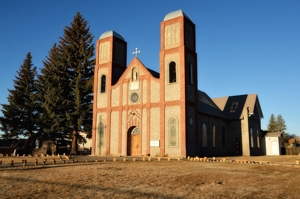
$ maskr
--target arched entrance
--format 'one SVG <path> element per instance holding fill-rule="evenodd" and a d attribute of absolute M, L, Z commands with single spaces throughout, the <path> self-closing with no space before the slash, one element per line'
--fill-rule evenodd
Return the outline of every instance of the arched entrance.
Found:
<path fill-rule="evenodd" d="M 127 155 L 130 156 L 135 156 L 140 155 L 141 146 L 140 135 L 140 131 L 138 127 L 134 126 L 133 126 L 128 129 L 127 138 Z"/>

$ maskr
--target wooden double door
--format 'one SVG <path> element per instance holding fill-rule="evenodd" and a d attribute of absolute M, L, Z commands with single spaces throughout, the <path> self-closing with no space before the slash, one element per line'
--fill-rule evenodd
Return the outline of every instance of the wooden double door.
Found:
<path fill-rule="evenodd" d="M 127 155 L 132 156 L 137 156 L 141 154 L 141 138 L 140 131 L 138 127 L 132 127 L 128 129 L 127 144 Z"/>

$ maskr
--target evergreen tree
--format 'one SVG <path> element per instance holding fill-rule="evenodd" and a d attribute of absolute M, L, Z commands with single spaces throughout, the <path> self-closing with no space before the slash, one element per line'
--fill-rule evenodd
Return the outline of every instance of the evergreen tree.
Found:
<path fill-rule="evenodd" d="M 276 132 L 277 130 L 276 118 L 275 117 L 272 113 L 271 115 L 268 126 L 268 131 L 271 131 Z"/>
<path fill-rule="evenodd" d="M 37 95 L 41 104 L 42 110 L 40 116 L 40 122 L 41 129 L 44 134 L 44 138 L 53 140 L 54 141 L 58 138 L 65 138 L 67 122 L 66 117 L 64 100 L 68 95 L 68 88 L 69 82 L 68 77 L 65 72 L 66 70 L 61 63 L 60 58 L 60 54 L 55 43 L 50 50 L 49 54 L 43 62 L 44 68 L 41 69 L 41 75 L 38 76 L 38 93 Z"/>
<path fill-rule="evenodd" d="M 0 119 L 1 126 L 0 129 L 5 133 L 4 137 L 16 138 L 20 136 L 28 136 L 31 142 L 27 142 L 27 145 L 31 147 L 35 147 L 35 140 L 30 138 L 34 138 L 39 130 L 37 122 L 39 113 L 38 109 L 38 105 L 36 101 L 36 76 L 37 74 L 36 67 L 33 66 L 32 61 L 32 57 L 29 52 L 26 57 L 17 74 L 14 81 L 14 89 L 10 90 L 9 89 L 8 104 L 2 104 L 2 110 L 3 115 Z"/>
<path fill-rule="evenodd" d="M 286 131 L 286 126 L 285 121 L 280 113 L 277 117 L 276 119 L 272 113 L 271 115 L 268 126 L 268 131 L 279 132 L 281 133 L 281 142 L 282 146 L 286 145 L 290 136 L 289 135 Z"/>
<path fill-rule="evenodd" d="M 280 113 L 277 117 L 276 124 L 278 133 L 279 132 L 285 133 L 286 129 L 285 121 Z"/>
<path fill-rule="evenodd" d="M 68 75 L 69 82 L 68 87 L 68 91 L 64 98 L 63 104 L 69 129 L 66 129 L 71 133 L 72 143 L 71 154 L 77 154 L 77 139 L 80 131 L 91 132 L 92 120 L 93 85 L 94 53 L 93 37 L 90 32 L 87 21 L 82 17 L 80 13 L 77 13 L 73 20 L 70 27 L 65 27 L 64 31 L 64 35 L 61 39 L 58 47 L 62 63 L 64 67 L 66 75 Z"/>

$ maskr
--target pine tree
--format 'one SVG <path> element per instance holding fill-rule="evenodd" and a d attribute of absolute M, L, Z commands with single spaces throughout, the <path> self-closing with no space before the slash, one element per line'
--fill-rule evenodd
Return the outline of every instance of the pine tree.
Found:
<path fill-rule="evenodd" d="M 285 121 L 280 113 L 277 117 L 276 123 L 277 127 L 277 131 L 283 133 L 285 133 L 286 129 Z"/>
<path fill-rule="evenodd" d="M 66 71 L 60 60 L 60 55 L 56 44 L 54 44 L 50 51 L 48 56 L 45 61 L 43 61 L 44 68 L 41 69 L 41 75 L 38 76 L 38 93 L 37 95 L 40 101 L 42 109 L 40 116 L 40 124 L 42 131 L 45 135 L 44 138 L 53 140 L 54 141 L 59 138 L 64 139 L 66 136 L 66 129 L 67 123 L 65 109 L 64 99 L 68 97 L 69 81 L 65 71 Z"/>
<path fill-rule="evenodd" d="M 268 126 L 268 131 L 271 131 L 276 132 L 277 130 L 276 118 L 275 117 L 272 113 L 271 115 Z"/>
<path fill-rule="evenodd" d="M 286 126 L 285 121 L 280 113 L 277 117 L 276 119 L 272 113 L 271 115 L 268 126 L 268 131 L 276 132 L 280 132 L 281 134 L 281 145 L 284 146 L 288 141 L 289 135 L 286 131 Z"/>
<path fill-rule="evenodd" d="M 36 101 L 36 76 L 37 74 L 36 67 L 33 66 L 32 61 L 32 57 L 29 52 L 26 57 L 17 74 L 14 81 L 14 89 L 10 90 L 9 89 L 8 104 L 2 104 L 2 110 L 3 115 L 0 119 L 1 127 L 0 129 L 5 133 L 4 137 L 16 138 L 20 136 L 29 136 L 28 140 L 33 137 L 37 134 L 39 130 L 37 122 L 39 113 L 38 108 L 38 104 Z M 36 145 L 34 139 L 31 139 L 31 142 L 27 142 L 28 146 L 33 147 Z"/>
<path fill-rule="evenodd" d="M 66 95 L 63 103 L 65 106 L 66 117 L 69 129 L 68 129 L 72 137 L 72 143 L 71 154 L 77 154 L 77 140 L 80 131 L 91 132 L 92 120 L 92 111 L 93 89 L 93 84 L 94 54 L 93 37 L 90 32 L 87 21 L 82 17 L 80 13 L 77 13 L 73 20 L 70 27 L 65 27 L 64 32 L 64 36 L 60 38 L 59 49 L 62 63 L 66 70 L 65 72 L 69 79 L 68 91 L 68 95 Z"/>

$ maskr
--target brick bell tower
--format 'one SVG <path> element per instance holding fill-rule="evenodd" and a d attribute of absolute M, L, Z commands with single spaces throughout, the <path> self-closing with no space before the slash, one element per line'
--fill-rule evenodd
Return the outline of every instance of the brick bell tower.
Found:
<path fill-rule="evenodd" d="M 126 69 L 126 64 L 127 44 L 123 37 L 119 34 L 114 31 L 107 31 L 101 35 L 99 39 L 96 43 L 96 64 L 94 70 L 94 92 L 93 115 L 93 127 L 92 136 L 97 139 L 93 139 L 93 143 L 92 154 L 100 154 L 102 155 L 110 153 L 110 142 L 111 112 L 111 87 L 115 84 Z"/>
<path fill-rule="evenodd" d="M 179 144 L 177 145 L 180 151 L 178 151 L 183 157 L 196 155 L 197 148 L 196 144 L 198 128 L 198 103 L 197 60 L 195 36 L 195 26 L 191 19 L 181 10 L 177 10 L 166 15 L 163 22 L 161 22 L 161 33 L 160 37 L 161 41 L 160 56 L 160 67 L 161 89 L 160 94 L 163 98 L 163 102 L 161 105 L 161 112 L 160 118 L 165 118 L 165 121 L 161 121 L 161 132 L 166 132 L 161 135 L 161 140 L 166 142 L 161 147 L 161 154 L 168 153 L 172 150 L 177 150 L 176 147 L 168 146 L 166 141 L 171 134 L 174 134 L 174 129 L 169 121 L 169 117 L 176 122 L 178 137 Z"/>

